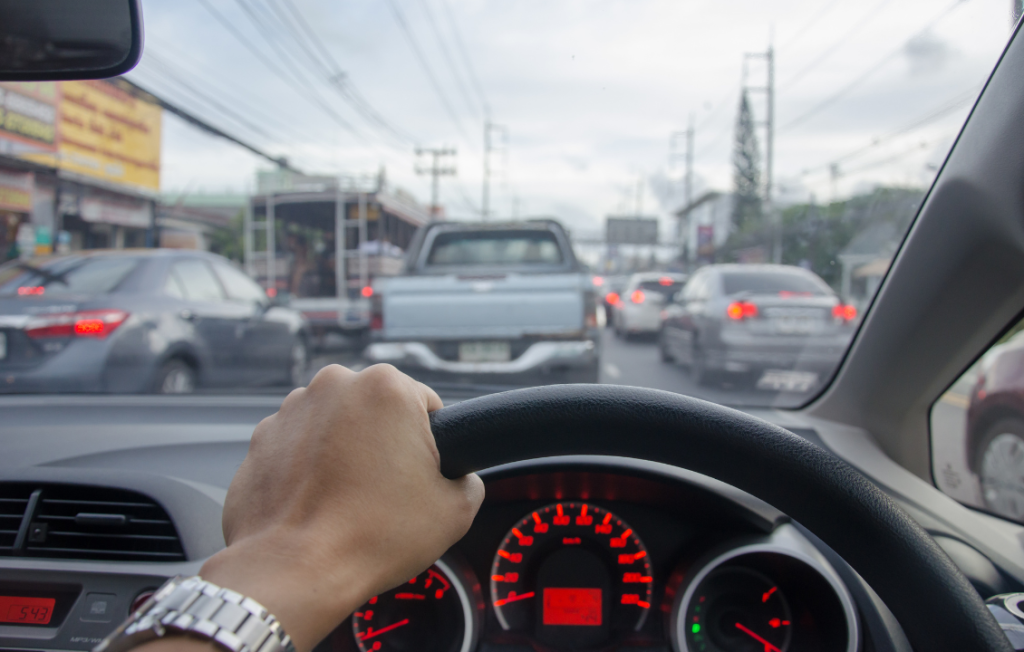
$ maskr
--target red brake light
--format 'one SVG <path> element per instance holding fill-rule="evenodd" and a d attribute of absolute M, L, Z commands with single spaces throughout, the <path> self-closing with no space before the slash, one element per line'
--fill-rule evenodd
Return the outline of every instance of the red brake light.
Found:
<path fill-rule="evenodd" d="M 635 290 L 631 295 L 631 301 L 636 304 L 640 304 L 644 302 L 645 298 L 644 292 L 640 290 Z"/>
<path fill-rule="evenodd" d="M 266 289 L 266 294 L 269 298 L 273 298 L 276 297 L 277 293 L 277 289 L 273 287 Z"/>
<path fill-rule="evenodd" d="M 594 275 L 592 279 L 593 286 L 598 287 L 599 287 L 603 286 L 604 282 L 604 281 L 603 277 Z"/>
<path fill-rule="evenodd" d="M 727 308 L 727 316 L 731 319 L 736 320 L 740 320 L 757 317 L 758 311 L 756 304 L 745 301 L 738 301 L 730 304 Z"/>
<path fill-rule="evenodd" d="M 74 313 L 66 313 L 38 316 L 31 319 L 24 332 L 32 339 L 79 337 L 105 338 L 120 326 L 130 314 L 119 310 L 93 310 Z"/>
<path fill-rule="evenodd" d="M 370 286 L 364 286 L 361 290 L 361 295 L 365 298 L 369 298 L 373 296 L 374 292 L 373 288 Z"/>
<path fill-rule="evenodd" d="M 614 292 L 610 292 L 605 296 L 605 300 L 612 305 L 616 305 L 620 303 L 621 299 L 618 293 Z"/>
<path fill-rule="evenodd" d="M 17 294 L 20 296 L 42 296 L 45 292 L 45 286 L 22 286 L 17 289 Z"/>
<path fill-rule="evenodd" d="M 673 280 L 669 277 L 660 277 L 658 281 L 660 285 L 665 286 L 670 286 L 673 284 Z"/>
<path fill-rule="evenodd" d="M 857 310 L 854 305 L 846 304 L 840 304 L 833 307 L 832 312 L 834 318 L 849 321 L 854 320 L 857 316 Z"/>

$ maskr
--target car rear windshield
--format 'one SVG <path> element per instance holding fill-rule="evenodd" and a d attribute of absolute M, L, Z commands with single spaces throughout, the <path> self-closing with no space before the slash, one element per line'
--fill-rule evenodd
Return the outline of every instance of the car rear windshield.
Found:
<path fill-rule="evenodd" d="M 744 292 L 754 294 L 782 294 L 815 295 L 821 296 L 830 294 L 829 289 L 811 279 L 797 273 L 756 271 L 758 272 L 731 272 L 723 274 L 723 290 L 725 295 L 732 295 Z"/>
<path fill-rule="evenodd" d="M 675 281 L 669 279 L 667 283 L 660 280 L 653 280 L 641 282 L 638 287 L 645 292 L 657 292 L 668 298 L 673 296 L 682 289 L 684 283 Z"/>
<path fill-rule="evenodd" d="M 451 232 L 438 234 L 434 240 L 427 261 L 427 265 L 476 266 L 531 265 L 557 265 L 563 263 L 563 256 L 554 234 L 546 230 L 529 231 L 513 230 L 509 231 L 466 232 Z"/>
<path fill-rule="evenodd" d="M 0 269 L 0 295 L 31 296 L 48 296 L 74 294 L 102 294 L 112 291 L 138 265 L 139 259 L 132 257 L 113 257 L 65 258 L 43 262 L 33 262 L 19 261 L 7 264 Z"/>

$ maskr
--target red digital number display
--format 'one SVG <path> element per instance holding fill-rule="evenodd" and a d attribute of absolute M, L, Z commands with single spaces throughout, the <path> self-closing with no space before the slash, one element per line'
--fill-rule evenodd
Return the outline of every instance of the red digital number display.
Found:
<path fill-rule="evenodd" d="M 602 622 L 602 590 L 586 588 L 544 588 L 543 593 L 543 624 L 551 625 L 600 626 Z"/>
<path fill-rule="evenodd" d="M 0 596 L 0 622 L 7 623 L 42 625 L 48 624 L 52 618 L 55 602 L 54 598 Z"/>

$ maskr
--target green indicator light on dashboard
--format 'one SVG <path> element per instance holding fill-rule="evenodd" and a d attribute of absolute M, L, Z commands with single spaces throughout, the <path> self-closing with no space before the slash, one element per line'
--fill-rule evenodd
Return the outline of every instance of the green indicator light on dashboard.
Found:
<path fill-rule="evenodd" d="M 695 634 L 699 632 L 701 628 L 700 624 L 696 623 L 692 625 L 691 631 Z"/>

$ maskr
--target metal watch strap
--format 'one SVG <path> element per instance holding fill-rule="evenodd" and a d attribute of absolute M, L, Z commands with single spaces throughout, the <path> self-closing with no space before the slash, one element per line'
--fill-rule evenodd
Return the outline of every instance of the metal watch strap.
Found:
<path fill-rule="evenodd" d="M 123 652 L 144 642 L 166 636 L 170 633 L 182 633 L 214 642 L 230 652 L 296 652 L 291 640 L 283 630 L 279 622 L 259 603 L 238 593 L 193 576 L 188 578 L 176 577 L 165 584 L 122 625 L 94 648 L 92 652 Z"/>

